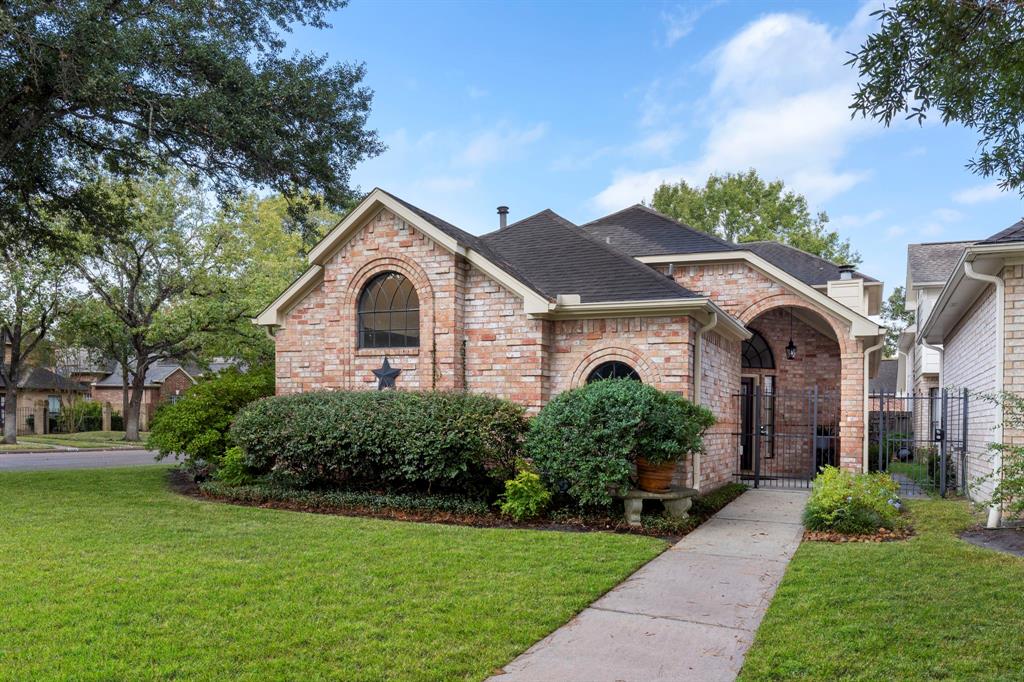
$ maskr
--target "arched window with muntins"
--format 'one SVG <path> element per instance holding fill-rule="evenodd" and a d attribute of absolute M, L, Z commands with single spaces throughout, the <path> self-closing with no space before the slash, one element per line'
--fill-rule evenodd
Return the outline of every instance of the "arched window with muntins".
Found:
<path fill-rule="evenodd" d="M 360 348 L 406 348 L 419 346 L 419 306 L 418 297 L 412 284 L 406 277 L 396 272 L 389 271 L 376 275 L 366 284 L 358 299 L 358 344 Z"/>
<path fill-rule="evenodd" d="M 629 365 L 620 361 L 607 361 L 594 368 L 589 374 L 586 381 L 588 384 L 597 381 L 607 379 L 628 379 L 637 381 L 641 381 L 639 374 Z"/>
<path fill-rule="evenodd" d="M 775 369 L 775 364 L 773 354 L 765 339 L 759 332 L 751 330 L 752 334 L 751 338 L 743 342 L 742 347 L 742 368 L 747 369 Z"/>

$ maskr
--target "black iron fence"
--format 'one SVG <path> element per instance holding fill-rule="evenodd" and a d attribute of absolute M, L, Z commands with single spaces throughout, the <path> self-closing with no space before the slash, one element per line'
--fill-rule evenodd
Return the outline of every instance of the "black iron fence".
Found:
<path fill-rule="evenodd" d="M 740 428 L 734 435 L 738 442 L 738 460 L 734 477 L 755 487 L 806 488 L 821 468 L 828 465 L 838 466 L 841 441 L 840 426 L 840 401 L 837 393 L 821 391 L 817 388 L 791 392 L 776 392 L 770 388 L 744 383 L 743 392 L 735 397 L 739 404 Z"/>
<path fill-rule="evenodd" d="M 888 472 L 900 485 L 902 496 L 945 495 L 950 492 L 963 492 L 967 475 L 966 447 L 968 438 L 969 398 L 967 390 L 952 392 L 945 389 L 933 389 L 926 393 L 893 394 L 879 393 L 870 396 L 869 426 L 869 470 Z"/>

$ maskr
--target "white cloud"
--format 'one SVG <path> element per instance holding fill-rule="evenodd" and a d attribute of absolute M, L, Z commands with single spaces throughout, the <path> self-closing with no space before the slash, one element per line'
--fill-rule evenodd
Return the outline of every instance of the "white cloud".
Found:
<path fill-rule="evenodd" d="M 952 200 L 956 203 L 969 205 L 992 201 L 1002 197 L 1006 194 L 995 184 L 987 184 L 972 187 L 956 192 L 952 196 Z"/>
<path fill-rule="evenodd" d="M 959 211 L 949 208 L 939 208 L 932 211 L 932 216 L 937 220 L 944 223 L 956 222 L 963 218 L 963 214 Z"/>
<path fill-rule="evenodd" d="M 721 2 L 717 0 L 699 5 L 677 6 L 670 10 L 662 12 L 661 17 L 665 25 L 665 32 L 663 43 L 664 47 L 672 47 L 680 40 L 692 32 L 700 18 L 709 10 Z"/>
<path fill-rule="evenodd" d="M 627 148 L 626 152 L 637 155 L 655 155 L 660 156 L 665 155 L 672 151 L 685 136 L 681 130 L 674 129 L 670 130 L 661 130 L 652 132 Z"/>
<path fill-rule="evenodd" d="M 879 209 L 863 214 L 847 214 L 832 218 L 829 224 L 835 229 L 841 231 L 850 231 L 862 228 L 876 223 L 885 216 L 885 211 Z"/>
<path fill-rule="evenodd" d="M 754 21 L 710 54 L 705 62 L 712 72 L 712 83 L 705 100 L 690 109 L 700 112 L 700 123 L 707 127 L 706 140 L 693 159 L 682 159 L 655 169 L 618 169 L 611 183 L 592 200 L 599 209 L 613 209 L 648 198 L 659 183 L 681 180 L 702 184 L 710 173 L 740 172 L 754 167 L 767 179 L 782 178 L 790 188 L 805 194 L 812 203 L 820 203 L 857 185 L 871 175 L 867 169 L 843 168 L 843 162 L 856 139 L 879 132 L 880 128 L 870 121 L 850 118 L 849 101 L 855 86 L 855 73 L 843 63 L 855 32 L 849 27 L 863 23 L 865 12 L 861 11 L 848 27 L 838 31 L 793 14 L 771 14 Z M 654 81 L 644 95 L 641 125 L 652 126 L 665 120 L 680 107 L 663 81 Z M 652 140 L 661 130 L 647 134 Z"/>
<path fill-rule="evenodd" d="M 928 222 L 919 229 L 920 234 L 925 237 L 932 238 L 939 236 L 945 231 L 945 227 L 941 224 L 936 222 Z"/>
<path fill-rule="evenodd" d="M 486 165 L 519 153 L 523 147 L 540 140 L 547 132 L 547 124 L 541 123 L 525 129 L 512 128 L 505 124 L 500 124 L 493 129 L 477 134 L 456 157 L 457 162 L 467 165 L 476 166 Z"/>

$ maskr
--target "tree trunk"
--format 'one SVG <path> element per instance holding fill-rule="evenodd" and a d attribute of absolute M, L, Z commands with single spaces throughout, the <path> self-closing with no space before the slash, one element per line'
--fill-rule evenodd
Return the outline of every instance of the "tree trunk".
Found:
<path fill-rule="evenodd" d="M 146 368 L 144 367 L 136 371 L 132 381 L 131 394 L 125 415 L 125 440 L 135 442 L 140 441 L 139 428 L 141 404 L 144 392 Z"/>
<path fill-rule="evenodd" d="M 4 443 L 9 444 L 17 444 L 17 390 L 13 388 L 9 388 L 5 396 L 4 417 Z"/>

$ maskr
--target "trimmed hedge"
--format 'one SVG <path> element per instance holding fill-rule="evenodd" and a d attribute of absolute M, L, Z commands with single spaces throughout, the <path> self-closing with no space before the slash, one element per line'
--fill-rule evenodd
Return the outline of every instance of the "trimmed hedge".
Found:
<path fill-rule="evenodd" d="M 491 487 L 513 474 L 527 424 L 522 406 L 492 397 L 453 392 L 356 391 L 352 392 L 317 392 L 273 397 L 257 401 L 239 413 L 230 432 L 234 442 L 244 449 L 246 466 L 254 473 L 267 473 L 300 487 L 370 484 L 391 489 L 451 490 L 470 491 Z"/>
<path fill-rule="evenodd" d="M 703 448 L 703 434 L 715 421 L 710 411 L 679 396 L 633 380 L 623 379 L 598 381 L 560 394 L 543 407 L 531 424 L 525 450 L 533 463 L 555 490 L 567 493 L 582 505 L 605 506 L 611 502 L 610 488 L 628 486 L 633 464 L 639 456 L 654 463 L 677 460 Z"/>

